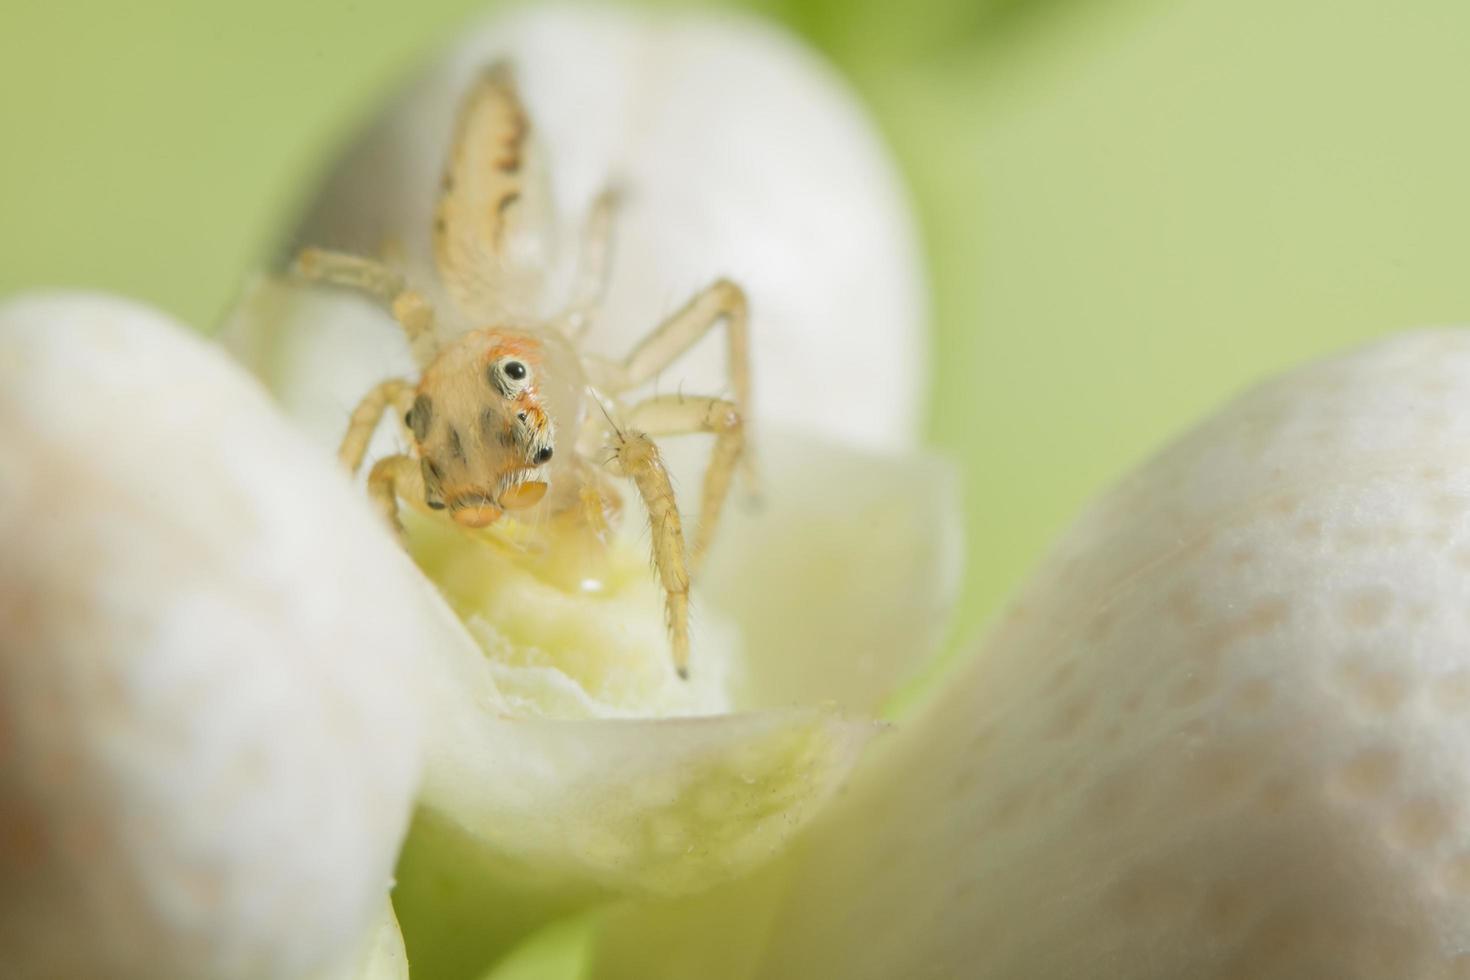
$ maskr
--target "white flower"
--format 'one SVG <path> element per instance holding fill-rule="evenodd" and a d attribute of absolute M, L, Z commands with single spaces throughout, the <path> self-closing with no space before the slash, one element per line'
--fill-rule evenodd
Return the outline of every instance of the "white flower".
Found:
<path fill-rule="evenodd" d="M 1458 331 L 1421 332 L 1293 373 L 1248 394 L 1105 495 L 1065 537 L 983 644 L 858 761 L 883 700 L 936 642 L 954 579 L 950 487 L 942 465 L 872 453 L 912 445 L 923 354 L 911 236 L 882 158 L 847 98 L 790 43 L 740 24 L 646 21 L 588 10 L 525 15 L 476 38 L 382 123 L 327 185 L 302 240 L 369 247 L 395 237 L 413 264 L 423 224 L 430 192 L 459 78 L 491 54 L 517 54 L 569 222 L 611 170 L 632 188 L 605 337 L 614 350 L 714 274 L 741 278 L 757 310 L 759 400 L 769 510 L 732 517 L 701 589 L 708 687 L 675 696 L 651 672 L 614 691 L 593 659 L 496 662 L 497 597 L 537 598 L 538 630 L 570 615 L 648 633 L 648 602 L 581 610 L 508 578 L 488 594 L 459 591 L 435 547 L 419 548 L 465 622 L 406 560 L 328 459 L 348 406 L 405 358 L 387 320 L 358 300 L 265 281 L 234 325 L 234 339 L 320 445 L 311 449 L 221 355 L 136 307 L 96 298 L 39 297 L 0 308 L 0 946 L 14 974 L 144 977 L 404 976 L 403 951 L 383 899 L 411 806 L 419 808 L 396 893 L 417 975 L 473 975 L 516 938 L 560 913 L 601 908 L 589 974 L 601 977 L 1449 977 L 1468 973 L 1470 656 L 1465 647 L 1470 571 L 1470 337 Z M 783 420 L 868 446 L 864 454 L 780 435 Z M 644 649 L 585 629 L 597 657 Z"/>
<path fill-rule="evenodd" d="M 0 310 L 6 593 L 0 702 L 25 762 L 0 778 L 28 874 L 0 885 L 8 955 L 21 977 L 63 971 L 145 977 L 281 977 L 383 968 L 398 950 L 381 905 L 410 805 L 421 814 L 400 896 L 454 874 L 498 905 L 439 904 L 477 919 L 460 949 L 441 948 L 429 923 L 424 957 L 487 956 L 552 911 L 622 895 L 686 895 L 748 872 L 780 852 L 834 794 L 877 726 L 870 716 L 936 646 L 956 582 L 956 506 L 949 468 L 912 452 L 924 344 L 912 233 L 886 161 L 851 99 L 802 49 L 751 25 L 672 24 L 585 12 L 534 15 L 508 27 L 528 101 L 575 178 L 553 171 L 569 205 L 611 169 L 631 190 L 603 339 L 622 343 L 716 273 L 740 277 L 758 313 L 758 410 L 769 505 L 757 514 L 732 514 L 697 595 L 710 659 L 740 657 L 711 700 L 671 703 L 657 683 L 612 697 L 566 665 L 496 663 L 395 547 L 323 448 L 313 454 L 225 357 L 136 306 L 92 297 L 25 298 Z M 351 298 L 263 282 L 230 330 L 310 433 L 331 444 L 362 381 L 388 374 L 403 350 L 388 321 Z M 396 163 L 382 146 L 357 159 L 411 169 L 438 156 L 455 81 L 399 116 L 436 134 Z M 619 616 L 592 658 L 631 647 L 619 634 L 649 635 L 660 614 L 631 588 Z M 620 165 L 576 144 L 577 118 L 643 134 Z M 783 422 L 907 453 L 894 458 L 780 434 Z M 356 219 L 396 202 L 376 184 L 344 212 Z M 609 613 L 547 601 L 542 623 Z M 307 225 L 314 240 L 340 245 L 327 205 Z M 464 64 L 507 50 L 494 33 L 472 43 Z M 322 200 L 340 203 L 363 171 L 351 164 Z M 623 718 L 638 706 L 667 715 L 729 707 L 712 717 Z M 496 613 L 476 606 L 469 623 L 484 646 Z M 509 578 L 487 594 L 533 597 L 531 582 Z M 714 136 L 682 138 L 704 113 L 722 122 Z M 410 264 L 424 212 L 400 230 Z M 586 90 L 544 85 L 576 77 Z M 594 97 L 615 102 L 579 116 Z M 55 745 L 76 757 L 58 769 Z"/>

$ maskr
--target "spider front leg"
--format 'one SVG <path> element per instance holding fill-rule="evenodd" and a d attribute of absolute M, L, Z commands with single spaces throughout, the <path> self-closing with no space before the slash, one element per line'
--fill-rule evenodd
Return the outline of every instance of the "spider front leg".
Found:
<path fill-rule="evenodd" d="M 339 459 L 351 474 L 355 474 L 361 465 L 369 444 L 384 411 L 390 408 L 396 409 L 396 415 L 401 419 L 410 411 L 415 395 L 415 387 L 411 382 L 401 379 L 390 379 L 377 384 L 359 403 L 353 412 L 339 449 Z"/>
<path fill-rule="evenodd" d="M 421 465 L 418 461 L 408 456 L 399 454 L 382 458 L 375 463 L 369 474 L 367 485 L 369 498 L 394 530 L 401 542 L 405 535 L 405 530 L 399 515 L 399 497 L 413 501 L 425 501 L 425 487 Z"/>
<path fill-rule="evenodd" d="M 408 415 L 413 405 L 416 389 L 411 382 L 401 379 L 389 379 L 378 384 L 362 399 L 353 413 L 339 450 L 339 459 L 351 474 L 356 474 L 362 463 L 372 436 L 386 410 L 393 409 L 402 426 L 409 427 Z M 406 455 L 399 454 L 380 459 L 371 470 L 367 481 L 368 497 L 402 540 L 404 529 L 398 514 L 400 493 L 409 500 L 426 501 L 426 485 L 421 463 Z"/>
<path fill-rule="evenodd" d="M 720 398 L 667 395 L 651 399 L 634 406 L 627 414 L 629 425 L 651 436 L 708 433 L 715 435 L 715 442 L 706 471 L 702 490 L 700 519 L 689 555 L 690 571 L 696 573 L 710 545 L 729 490 L 734 470 L 744 450 L 744 422 L 734 402 Z"/>
<path fill-rule="evenodd" d="M 295 271 L 305 279 L 356 289 L 372 296 L 387 306 L 404 331 L 416 362 L 422 367 L 432 361 L 437 349 L 432 306 L 420 292 L 409 287 L 402 275 L 379 262 L 353 255 L 316 248 L 307 248 L 300 253 L 294 265 Z"/>
<path fill-rule="evenodd" d="M 675 667 L 680 677 L 687 679 L 689 650 L 688 611 L 690 581 L 686 560 L 682 525 L 671 483 L 657 448 L 649 436 L 640 432 L 627 430 L 614 433 L 614 453 L 607 465 L 612 472 L 632 479 L 649 513 L 653 551 L 653 561 L 666 596 L 666 623 L 669 631 Z"/>

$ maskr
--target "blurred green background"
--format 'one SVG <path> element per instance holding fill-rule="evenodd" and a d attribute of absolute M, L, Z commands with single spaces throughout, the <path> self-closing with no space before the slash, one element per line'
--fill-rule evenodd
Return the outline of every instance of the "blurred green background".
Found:
<path fill-rule="evenodd" d="M 1251 379 L 1335 347 L 1419 323 L 1470 322 L 1470 111 L 1470 2 L 1459 0 L 923 0 L 758 0 L 753 4 L 802 33 L 836 62 L 871 103 L 911 182 L 923 222 L 936 299 L 937 348 L 929 433 L 966 464 L 972 563 L 966 626 L 981 622 L 1085 499 L 1166 438 Z M 86 286 L 132 294 L 207 328 L 229 301 L 240 275 L 271 242 L 308 175 L 405 70 L 484 4 L 476 0 L 254 0 L 248 3 L 6 0 L 0 21 L 0 294 L 36 286 Z"/>

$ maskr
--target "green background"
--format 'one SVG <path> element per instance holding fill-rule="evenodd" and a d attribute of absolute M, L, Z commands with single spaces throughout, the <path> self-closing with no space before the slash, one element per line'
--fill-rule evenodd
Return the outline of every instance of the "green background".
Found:
<path fill-rule="evenodd" d="M 1251 379 L 1332 348 L 1419 323 L 1470 322 L 1470 2 L 1455 0 L 1002 0 L 909 2 L 774 0 L 755 4 L 804 34 L 837 62 L 871 103 L 914 188 L 930 259 L 938 316 L 929 433 L 966 464 L 972 574 L 964 624 L 979 624 L 1085 499 L 1163 440 Z M 470 0 L 258 0 L 218 3 L 5 0 L 0 22 L 0 295 L 35 286 L 84 286 L 130 293 L 207 328 L 293 209 L 303 180 L 408 67 L 484 4 Z"/>

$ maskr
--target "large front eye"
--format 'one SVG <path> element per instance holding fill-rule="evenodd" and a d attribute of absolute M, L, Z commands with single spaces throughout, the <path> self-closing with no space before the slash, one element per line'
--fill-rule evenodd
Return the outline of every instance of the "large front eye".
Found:
<path fill-rule="evenodd" d="M 531 369 L 525 361 L 510 356 L 495 362 L 488 371 L 490 381 L 505 397 L 513 397 L 517 395 L 531 384 Z"/>

